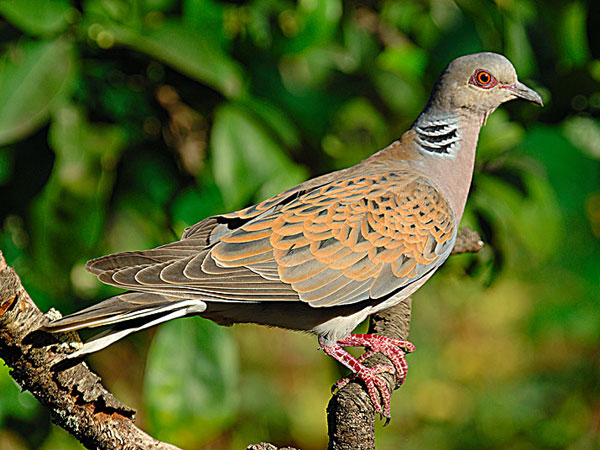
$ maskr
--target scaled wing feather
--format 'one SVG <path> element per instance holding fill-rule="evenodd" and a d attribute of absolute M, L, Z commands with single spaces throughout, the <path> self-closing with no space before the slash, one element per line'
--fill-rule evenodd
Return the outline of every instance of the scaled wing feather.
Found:
<path fill-rule="evenodd" d="M 314 306 L 334 306 L 374 298 L 381 298 L 417 280 L 440 265 L 450 253 L 456 234 L 456 221 L 450 208 L 436 189 L 425 179 L 409 172 L 381 172 L 359 177 L 343 179 L 318 188 L 300 196 L 257 221 L 250 221 L 222 238 L 209 252 L 217 266 L 224 268 L 247 267 L 258 275 L 265 269 L 270 277 L 276 268 L 280 281 L 294 289 L 300 299 Z M 257 252 L 272 251 L 260 266 L 248 263 L 249 254 Z"/>
<path fill-rule="evenodd" d="M 208 218 L 185 231 L 181 240 L 152 250 L 111 255 L 89 262 L 88 267 L 103 282 L 132 290 L 216 301 L 304 301 L 313 306 L 329 306 L 349 304 L 372 298 L 382 298 L 414 282 L 441 264 L 450 253 L 456 234 L 456 220 L 450 208 L 440 194 L 427 180 L 407 170 L 392 171 L 376 166 L 362 176 L 353 176 L 347 171 L 339 172 L 336 179 L 315 179 L 239 212 Z"/>

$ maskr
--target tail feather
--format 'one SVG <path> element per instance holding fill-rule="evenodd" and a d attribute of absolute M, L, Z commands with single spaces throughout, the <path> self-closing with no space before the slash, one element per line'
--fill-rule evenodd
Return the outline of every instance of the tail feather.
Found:
<path fill-rule="evenodd" d="M 157 316 L 150 316 L 151 320 L 145 321 L 133 321 L 136 325 L 132 326 L 112 328 L 100 333 L 84 343 L 83 347 L 67 357 L 72 358 L 77 358 L 103 349 L 132 333 L 157 325 L 161 323 L 189 315 L 189 312 L 185 309 L 177 309 L 165 315 L 160 314 Z"/>
<path fill-rule="evenodd" d="M 136 293 L 125 293 L 111 298 L 78 312 L 60 319 L 54 320 L 42 328 L 47 332 L 63 332 L 109 325 L 112 327 L 88 340 L 81 349 L 68 356 L 72 358 L 95 352 L 104 348 L 130 334 L 173 319 L 201 313 L 206 310 L 207 305 L 203 301 L 195 299 L 183 299 L 158 294 Z"/>

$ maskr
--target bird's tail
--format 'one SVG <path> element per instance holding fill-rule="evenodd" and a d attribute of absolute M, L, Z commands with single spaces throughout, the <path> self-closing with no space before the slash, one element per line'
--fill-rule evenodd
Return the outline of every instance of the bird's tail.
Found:
<path fill-rule="evenodd" d="M 98 351 L 130 334 L 173 319 L 201 313 L 206 310 L 207 305 L 203 301 L 195 299 L 183 299 L 159 294 L 131 292 L 123 294 L 110 298 L 90 307 L 65 317 L 52 321 L 44 326 L 42 330 L 54 333 L 105 326 L 110 326 L 110 328 L 88 340 L 81 349 L 69 355 L 70 359 Z"/>

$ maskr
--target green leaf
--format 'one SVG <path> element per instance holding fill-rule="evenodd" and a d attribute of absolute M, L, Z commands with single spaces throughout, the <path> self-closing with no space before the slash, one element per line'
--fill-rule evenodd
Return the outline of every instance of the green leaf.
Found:
<path fill-rule="evenodd" d="M 117 163 L 121 153 L 127 144 L 128 140 L 125 130 L 118 125 L 88 122 L 83 111 L 79 108 L 71 104 L 64 104 L 56 108 L 49 134 L 49 142 L 57 157 L 53 171 L 53 182 L 58 182 L 61 186 L 66 187 L 79 196 L 86 196 L 91 199 L 101 194 L 108 195 L 113 182 L 106 179 L 106 172 L 110 172 Z"/>
<path fill-rule="evenodd" d="M 512 20 L 507 18 L 505 31 L 506 35 L 506 54 L 514 65 L 517 70 L 520 79 L 528 78 L 533 72 L 535 68 L 535 55 L 528 39 L 524 24 L 516 20 Z"/>
<path fill-rule="evenodd" d="M 242 95 L 245 89 L 243 81 L 243 68 L 210 40 L 211 35 L 187 26 L 177 20 L 166 20 L 156 28 L 147 27 L 140 29 L 129 28 L 112 23 L 106 24 L 106 32 L 111 33 L 116 43 L 127 46 L 151 56 L 169 65 L 185 74 L 218 90 L 227 97 L 237 97 Z"/>
<path fill-rule="evenodd" d="M 330 0 L 326 1 L 312 0 L 299 1 L 296 20 L 301 26 L 300 32 L 292 39 L 286 42 L 285 53 L 299 53 L 304 51 L 311 47 L 321 46 L 329 43 L 333 35 L 336 31 L 342 14 L 342 4 L 340 0 Z"/>
<path fill-rule="evenodd" d="M 553 256 L 560 243 L 563 232 L 563 226 L 559 211 L 558 203 L 552 188 L 547 180 L 532 173 L 522 171 L 520 175 L 527 193 L 526 196 L 500 178 L 484 174 L 478 175 L 477 188 L 472 197 L 471 202 L 493 218 L 503 241 L 503 248 L 508 249 L 515 260 L 531 266 Z M 522 169 L 506 167 L 511 171 L 516 173 Z M 528 255 L 527 260 L 523 260 L 524 255 Z M 519 229 L 519 234 L 513 231 Z"/>
<path fill-rule="evenodd" d="M 2 398 L 0 402 L 0 427 L 4 426 L 9 418 L 17 418 L 23 420 L 32 419 L 35 415 L 39 413 L 40 406 L 31 393 L 27 392 L 21 392 L 20 388 L 9 374 L 9 368 L 3 364 L 0 364 L 0 392 L 2 392 Z"/>
<path fill-rule="evenodd" d="M 356 97 L 345 103 L 336 113 L 332 121 L 330 132 L 322 139 L 322 146 L 325 152 L 337 160 L 339 167 L 347 167 L 357 163 L 388 144 L 390 140 L 389 132 L 384 116 L 365 98 Z"/>
<path fill-rule="evenodd" d="M 71 286 L 66 276 L 96 245 L 102 234 L 106 211 L 106 204 L 109 200 L 116 174 L 114 169 L 127 142 L 127 137 L 121 125 L 89 123 L 81 108 L 68 103 L 55 107 L 48 139 L 56 155 L 51 176 L 41 193 L 30 206 L 31 225 L 29 229 L 32 250 L 36 261 L 45 261 L 45 264 L 39 264 L 33 274 L 36 284 L 61 297 L 68 296 Z"/>
<path fill-rule="evenodd" d="M 580 149 L 589 156 L 600 160 L 600 122 L 596 119 L 590 117 L 578 116 L 566 119 L 563 123 L 564 134 L 570 141 L 574 145 Z"/>
<path fill-rule="evenodd" d="M 362 65 L 368 65 L 372 63 L 379 53 L 379 48 L 374 36 L 369 33 L 355 21 L 343 21 L 343 40 L 344 48 L 348 55 L 354 62 L 358 69 Z"/>
<path fill-rule="evenodd" d="M 298 128 L 291 119 L 287 116 L 285 112 L 271 103 L 263 99 L 248 97 L 243 100 L 243 104 L 261 118 L 282 142 L 287 147 L 294 149 L 300 147 L 300 137 Z"/>
<path fill-rule="evenodd" d="M 378 93 L 382 100 L 394 111 L 404 116 L 414 117 L 418 114 L 419 110 L 425 104 L 426 94 L 420 83 L 411 83 L 402 77 L 394 73 L 377 69 L 373 69 L 370 73 L 371 78 Z"/>
<path fill-rule="evenodd" d="M 12 176 L 13 169 L 14 163 L 14 152 L 13 148 L 9 147 L 0 147 L 0 186 L 1 186 L 11 180 Z"/>
<path fill-rule="evenodd" d="M 565 137 L 561 128 L 551 125 L 542 125 L 538 124 L 527 133 L 522 145 L 526 152 L 525 155 L 535 158 L 542 163 L 546 170 L 548 178 L 559 199 L 561 212 L 566 216 L 577 217 L 582 211 L 580 201 L 598 189 L 597 175 L 600 165 L 597 160 L 591 158 L 579 149 L 573 145 L 574 136 Z M 578 232 L 584 230 L 571 230 L 571 233 Z M 570 170 L 565 170 L 566 166 Z"/>
<path fill-rule="evenodd" d="M 222 47 L 228 42 L 225 37 L 223 19 L 224 9 L 223 5 L 212 0 L 184 0 L 182 3 L 182 15 L 185 24 L 198 32 L 202 32 L 208 40 L 212 43 Z"/>
<path fill-rule="evenodd" d="M 144 0 L 143 5 L 145 10 L 152 11 L 167 11 L 175 9 L 177 6 L 177 0 Z"/>
<path fill-rule="evenodd" d="M 175 175 L 169 166 L 165 165 L 163 159 L 151 158 L 142 158 L 136 166 L 135 174 L 132 178 L 132 182 L 138 186 L 137 191 L 145 193 L 154 204 L 163 207 L 169 202 L 176 189 L 175 180 Z M 148 180 L 152 180 L 149 184 Z"/>
<path fill-rule="evenodd" d="M 234 341 L 227 330 L 207 320 L 196 317 L 172 321 L 161 326 L 158 330 L 149 352 L 144 380 L 144 400 L 148 409 L 153 435 L 159 439 L 173 443 L 183 448 L 196 448 L 224 430 L 232 420 L 237 408 L 238 357 Z"/>
<path fill-rule="evenodd" d="M 49 42 L 40 42 L 24 41 L 13 50 L 4 55 L 0 62 L 0 145 L 4 145 L 27 135 L 43 124 L 47 119 L 52 106 L 69 94 L 73 83 L 76 62 L 74 58 L 73 48 L 70 42 L 62 39 Z"/>
<path fill-rule="evenodd" d="M 305 169 L 294 164 L 287 156 L 284 151 L 274 140 L 262 124 L 248 110 L 239 105 L 227 104 L 217 110 L 211 136 L 212 157 L 215 180 L 222 192 L 226 205 L 230 208 L 239 208 L 248 202 L 257 193 L 256 199 L 276 194 L 304 180 L 307 176 Z"/>
<path fill-rule="evenodd" d="M 589 58 L 590 53 L 587 38 L 587 12 L 585 7 L 579 0 L 568 4 L 564 10 L 560 18 L 560 26 L 557 40 L 561 54 L 561 59 L 568 66 L 578 66 L 584 64 Z"/>
<path fill-rule="evenodd" d="M 402 45 L 394 47 L 389 47 L 379 54 L 377 61 L 378 65 L 384 70 L 395 73 L 404 78 L 408 78 L 413 80 L 422 78 L 427 64 L 427 52 L 413 45 Z"/>
<path fill-rule="evenodd" d="M 25 32 L 36 36 L 56 34 L 64 30 L 68 24 L 71 15 L 75 10 L 72 6 L 70 0 L 0 0 L 0 13 L 11 23 Z"/>
<path fill-rule="evenodd" d="M 499 157 L 500 154 L 511 151 L 522 142 L 524 135 L 524 131 L 521 125 L 516 122 L 511 122 L 508 113 L 503 109 L 499 109 L 492 114 L 488 119 L 485 127 L 481 129 L 477 153 L 477 161 L 489 161 Z"/>
<path fill-rule="evenodd" d="M 216 214 L 225 212 L 221 193 L 218 188 L 213 182 L 209 182 L 203 177 L 203 182 L 200 188 L 187 189 L 180 192 L 174 200 L 171 208 L 173 221 L 177 232 L 181 234 L 185 228 L 190 226 L 205 218 Z"/>

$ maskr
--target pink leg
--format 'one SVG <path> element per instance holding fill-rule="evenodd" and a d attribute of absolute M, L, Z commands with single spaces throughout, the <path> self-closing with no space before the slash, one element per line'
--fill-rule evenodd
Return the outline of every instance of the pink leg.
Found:
<path fill-rule="evenodd" d="M 357 377 L 364 382 L 375 409 L 381 416 L 389 419 L 391 414 L 390 405 L 390 394 L 386 382 L 378 375 L 384 372 L 396 373 L 399 387 L 405 380 L 407 371 L 407 365 L 404 354 L 414 351 L 414 345 L 407 341 L 377 335 L 365 334 L 352 334 L 338 341 L 332 345 L 327 345 L 323 339 L 319 338 L 321 346 L 325 353 L 329 355 L 350 369 L 353 373 L 351 377 Z M 379 365 L 372 368 L 366 367 L 362 363 L 368 356 L 380 352 L 391 360 L 394 365 Z M 343 346 L 363 346 L 367 350 L 357 359 L 344 350 Z M 335 383 L 334 388 L 340 389 L 349 382 L 351 378 L 345 378 Z M 380 394 L 383 406 L 379 399 Z"/>

